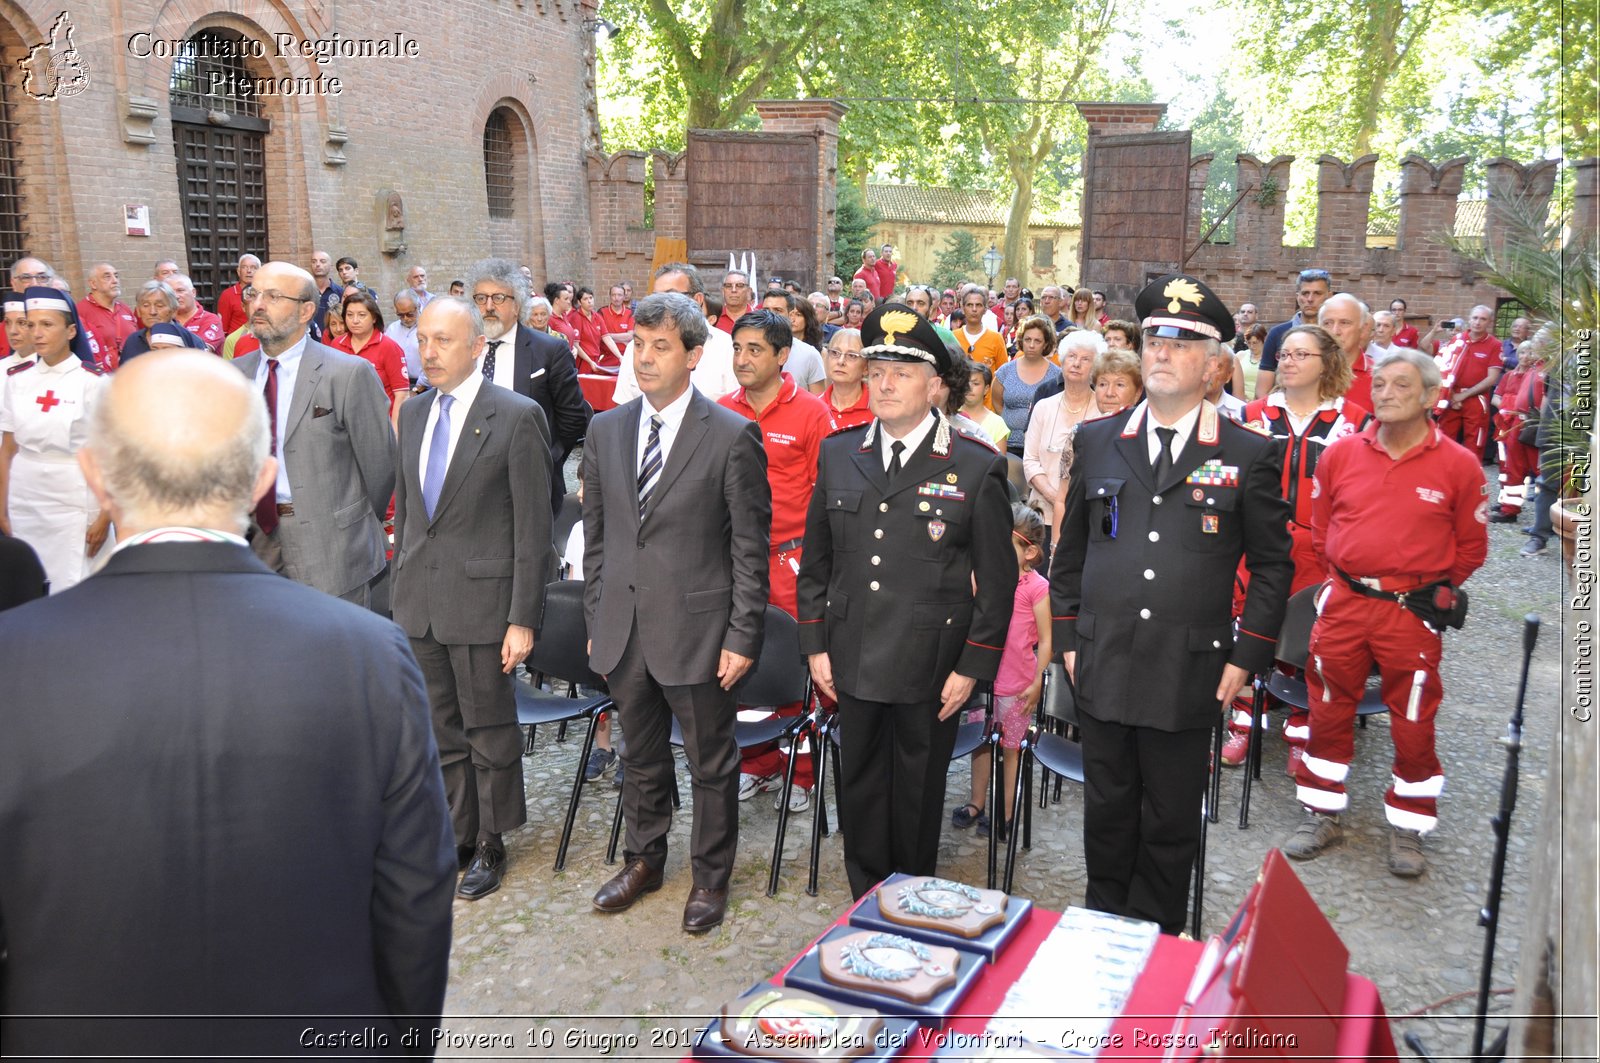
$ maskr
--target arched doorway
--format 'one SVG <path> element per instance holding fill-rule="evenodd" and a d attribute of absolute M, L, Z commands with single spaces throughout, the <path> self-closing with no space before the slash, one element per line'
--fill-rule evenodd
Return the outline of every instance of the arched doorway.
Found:
<path fill-rule="evenodd" d="M 247 67 L 243 35 L 225 30 L 205 29 L 190 36 L 174 62 L 169 88 L 173 135 L 188 262 L 198 298 L 209 306 L 236 279 L 234 271 L 239 256 L 247 251 L 267 259 L 266 137 L 271 127 L 256 96 L 237 87 L 254 81 Z"/>
<path fill-rule="evenodd" d="M 10 289 L 9 265 L 27 251 L 27 237 L 18 165 L 20 153 L 16 127 L 13 121 L 13 105 L 10 71 L 0 76 L 0 288 Z"/>

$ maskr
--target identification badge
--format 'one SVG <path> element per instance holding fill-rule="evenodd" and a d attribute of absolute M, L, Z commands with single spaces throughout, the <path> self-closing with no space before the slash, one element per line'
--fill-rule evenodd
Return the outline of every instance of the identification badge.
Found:
<path fill-rule="evenodd" d="M 933 520 L 928 523 L 927 530 L 931 541 L 938 542 L 942 537 L 946 529 L 946 523 L 940 520 Z"/>
<path fill-rule="evenodd" d="M 1219 534 L 1219 515 L 1212 513 L 1202 514 L 1202 531 L 1206 534 Z"/>

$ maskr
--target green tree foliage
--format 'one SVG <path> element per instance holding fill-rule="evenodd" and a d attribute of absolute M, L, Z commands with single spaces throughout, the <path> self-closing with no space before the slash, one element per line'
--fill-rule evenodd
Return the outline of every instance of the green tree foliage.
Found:
<path fill-rule="evenodd" d="M 869 245 L 871 229 L 881 218 L 867 203 L 865 197 L 858 187 L 846 181 L 841 181 L 838 188 L 835 230 L 835 270 L 842 273 L 847 270 L 853 271 L 859 260 L 861 251 Z"/>
<path fill-rule="evenodd" d="M 975 234 L 963 229 L 957 229 L 946 237 L 944 248 L 937 253 L 934 268 L 928 283 L 940 291 L 971 281 L 982 280 L 981 248 Z"/>

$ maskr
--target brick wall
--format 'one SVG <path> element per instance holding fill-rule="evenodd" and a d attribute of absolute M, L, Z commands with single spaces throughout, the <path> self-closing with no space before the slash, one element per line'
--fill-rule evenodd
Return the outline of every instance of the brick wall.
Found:
<path fill-rule="evenodd" d="M 157 257 L 186 258 L 167 89 L 172 58 L 133 56 L 127 45 L 136 32 L 166 42 L 208 27 L 236 30 L 267 45 L 267 58 L 249 61 L 255 76 L 339 77 L 341 92 L 265 99 L 269 236 L 266 254 L 304 264 L 314 248 L 359 259 L 363 280 L 385 293 L 395 292 L 413 264 L 425 265 L 437 290 L 490 250 L 515 251 L 541 281 L 546 274 L 585 278 L 589 264 L 589 185 L 585 178 L 585 82 L 594 39 L 580 24 L 595 11 L 592 0 L 388 0 L 360 5 L 313 0 L 112 0 L 96 9 L 75 9 L 75 45 L 87 60 L 91 83 L 77 97 L 38 102 L 16 93 L 16 117 L 30 247 L 68 276 L 80 293 L 87 266 L 109 259 L 123 271 L 125 286 L 145 279 Z M 516 218 L 489 223 L 482 157 L 483 124 L 496 106 L 509 107 L 522 125 Z M 333 58 L 324 62 L 276 55 L 274 34 L 324 40 L 336 33 L 346 39 L 377 39 L 404 33 L 418 41 L 419 58 Z M 41 41 L 60 7 L 35 3 L 0 12 L 0 52 L 12 72 L 21 50 Z M 402 194 L 407 222 L 404 253 L 384 254 L 376 197 L 387 188 Z M 148 204 L 155 235 L 147 239 L 123 235 L 123 204 Z M 485 55 L 508 57 L 486 67 Z"/>

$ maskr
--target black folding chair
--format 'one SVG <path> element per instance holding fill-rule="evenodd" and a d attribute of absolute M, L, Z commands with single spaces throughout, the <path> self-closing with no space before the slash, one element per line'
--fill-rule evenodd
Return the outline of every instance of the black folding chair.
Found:
<path fill-rule="evenodd" d="M 529 728 L 524 753 L 532 753 L 536 727 L 542 724 L 563 723 L 587 717 L 591 722 L 578 761 L 554 867 L 558 871 L 563 870 L 584 781 L 585 767 L 595 740 L 595 718 L 614 704 L 609 694 L 581 697 L 577 694 L 580 685 L 603 691 L 605 681 L 588 668 L 587 634 L 583 606 L 584 582 L 570 580 L 551 583 L 546 588 L 543 614 L 536 643 L 526 663 L 531 681 L 514 683 L 518 723 Z M 564 697 L 540 689 L 540 679 L 568 683 L 568 694 Z"/>
<path fill-rule="evenodd" d="M 552 532 L 553 541 L 558 557 L 564 550 L 572 529 L 582 518 L 582 507 L 576 492 L 565 495 L 559 511 L 555 514 Z"/>
<path fill-rule="evenodd" d="M 1310 699 L 1305 673 L 1309 657 L 1309 641 L 1316 618 L 1316 597 L 1322 586 L 1315 584 L 1296 593 L 1289 599 L 1274 654 L 1277 664 L 1284 667 L 1275 669 L 1264 678 L 1257 675 L 1253 681 L 1251 722 L 1241 797 L 1239 828 L 1247 829 L 1252 782 L 1261 779 L 1261 759 L 1265 736 L 1269 694 L 1290 707 L 1303 711 L 1309 709 Z M 1369 683 L 1357 707 L 1358 724 L 1365 729 L 1367 717 L 1388 711 L 1381 697 L 1381 686 Z"/>
<path fill-rule="evenodd" d="M 798 626 L 793 617 L 770 603 L 766 608 L 761 655 L 735 692 L 741 705 L 783 705 L 799 701 L 804 708 L 809 706 L 811 690 L 808 666 L 799 650 Z M 797 747 L 803 732 L 814 724 L 811 712 L 803 711 L 798 715 L 735 723 L 735 742 L 741 750 L 778 741 L 789 741 Z M 788 800 L 792 790 L 796 754 L 791 753 L 782 793 L 768 893 L 775 895 L 788 816 Z M 622 793 L 618 792 L 606 862 L 614 863 L 622 826 Z M 670 741 L 674 747 L 683 748 L 683 736 L 676 718 L 671 722 Z M 674 807 L 678 805 L 675 783 Z"/>
<path fill-rule="evenodd" d="M 1041 766 L 1039 808 L 1060 800 L 1062 779 L 1082 784 L 1084 778 L 1082 744 L 1068 735 L 1077 728 L 1075 693 L 1062 663 L 1058 659 L 1048 666 L 1034 723 L 1021 744 L 1017 791 L 1013 799 L 1021 820 L 1020 831 L 1013 829 L 1008 848 L 1003 888 L 1008 894 L 1012 888 L 1020 833 L 1020 848 L 1031 850 L 1032 800 L 1032 767 L 1035 760 Z"/>

